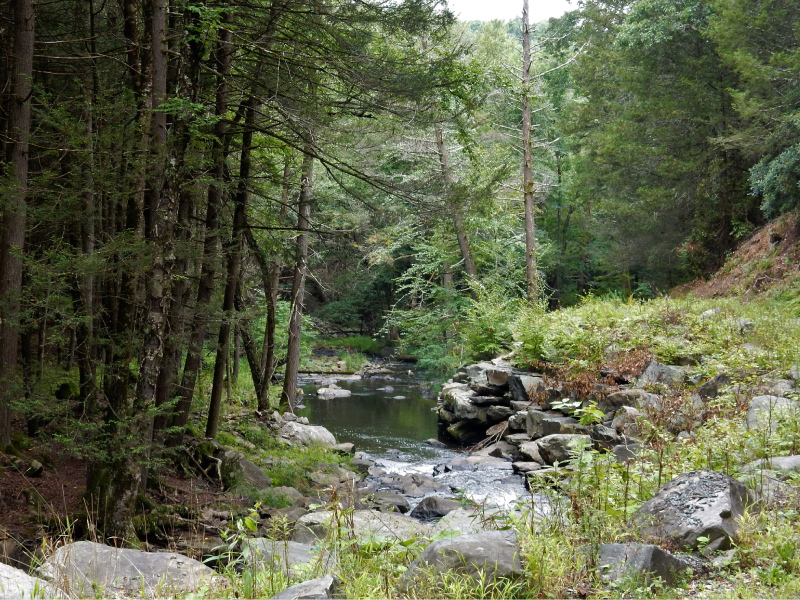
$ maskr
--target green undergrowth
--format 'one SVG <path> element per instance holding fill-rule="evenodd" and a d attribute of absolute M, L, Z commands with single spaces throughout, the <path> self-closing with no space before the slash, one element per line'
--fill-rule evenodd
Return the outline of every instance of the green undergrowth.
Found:
<path fill-rule="evenodd" d="M 798 308 L 784 296 L 746 301 L 739 299 L 698 300 L 661 298 L 645 302 L 614 299 L 587 299 L 578 307 L 551 313 L 519 306 L 506 313 L 507 329 L 496 329 L 522 365 L 545 364 L 572 373 L 594 370 L 637 352 L 669 364 L 686 363 L 688 382 L 676 389 L 654 388 L 665 399 L 659 409 L 646 412 L 637 423 L 644 449 L 634 460 L 620 464 L 610 453 L 575 446 L 575 457 L 548 475 L 532 477 L 533 495 L 503 520 L 489 519 L 489 528 L 514 529 L 521 546 L 522 577 L 509 581 L 476 580 L 453 573 L 423 579 L 422 587 L 404 591 L 398 586 L 402 574 L 432 539 L 358 541 L 348 526 L 348 511 L 338 506 L 327 507 L 337 516 L 323 544 L 337 552 L 332 570 L 341 580 L 347 598 L 544 598 L 549 597 L 636 598 L 769 598 L 796 597 L 800 588 L 800 532 L 797 525 L 800 505 L 795 497 L 745 512 L 741 533 L 730 553 L 711 553 L 702 570 L 677 573 L 673 588 L 659 578 L 625 577 L 613 583 L 604 580 L 596 558 L 600 543 L 652 542 L 678 554 L 689 551 L 658 537 L 645 538 L 632 524 L 631 515 L 664 484 L 687 470 L 710 469 L 740 479 L 757 493 L 766 492 L 764 471 L 746 477 L 744 466 L 759 458 L 800 452 L 800 415 L 780 415 L 775 428 L 747 429 L 744 419 L 748 402 L 762 383 L 783 377 L 788 369 L 800 361 Z M 706 401 L 704 421 L 683 422 L 684 432 L 678 437 L 675 420 L 700 382 L 725 372 L 733 381 L 715 398 Z M 271 590 L 323 573 L 274 574 L 264 571 L 247 581 L 260 581 Z M 288 481 L 297 476 L 298 464 L 290 468 L 280 461 L 270 467 L 277 481 Z M 249 597 L 246 575 L 231 574 L 234 581 L 229 597 Z M 532 506 L 550 505 L 547 516 L 532 517 Z M 785 481 L 797 491 L 798 477 Z M 306 458 L 302 464 L 310 466 L 319 458 Z M 492 337 L 483 348 L 499 342 Z M 589 420 L 598 416 L 587 410 Z"/>
<path fill-rule="evenodd" d="M 384 339 L 376 339 L 369 336 L 361 335 L 355 335 L 353 336 L 348 336 L 329 338 L 316 338 L 315 347 L 352 351 L 364 354 L 380 355 L 385 345 Z"/>

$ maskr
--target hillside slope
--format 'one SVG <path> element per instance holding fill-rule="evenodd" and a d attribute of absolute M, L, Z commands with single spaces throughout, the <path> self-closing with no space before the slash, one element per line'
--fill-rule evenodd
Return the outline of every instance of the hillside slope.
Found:
<path fill-rule="evenodd" d="M 707 280 L 697 280 L 674 290 L 672 295 L 682 295 L 691 292 L 697 297 L 706 298 L 756 294 L 783 289 L 800 279 L 800 216 L 795 212 L 783 216 L 759 229 L 730 256 L 723 267 Z"/>

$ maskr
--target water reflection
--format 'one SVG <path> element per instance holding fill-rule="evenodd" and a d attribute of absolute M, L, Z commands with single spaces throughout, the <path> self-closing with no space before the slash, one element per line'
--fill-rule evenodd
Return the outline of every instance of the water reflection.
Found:
<path fill-rule="evenodd" d="M 393 449 L 399 450 L 401 461 L 411 461 L 452 455 L 452 451 L 431 447 L 423 442 L 428 439 L 437 437 L 437 418 L 432 411 L 436 404 L 434 399 L 423 397 L 418 383 L 404 379 L 388 381 L 384 379 L 363 379 L 356 381 L 336 381 L 337 385 L 352 392 L 352 396 L 344 398 L 323 398 L 316 395 L 319 384 L 301 381 L 305 396 L 303 402 L 307 407 L 297 411 L 298 415 L 307 417 L 312 424 L 325 426 L 340 442 L 353 442 L 359 450 L 375 456 L 388 456 L 387 451 Z"/>

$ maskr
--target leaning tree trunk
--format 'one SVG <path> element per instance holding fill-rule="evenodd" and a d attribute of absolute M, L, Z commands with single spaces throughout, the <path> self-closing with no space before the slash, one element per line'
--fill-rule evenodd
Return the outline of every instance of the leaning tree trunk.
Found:
<path fill-rule="evenodd" d="M 295 264 L 291 300 L 291 307 L 288 331 L 289 337 L 287 347 L 287 355 L 284 382 L 281 397 L 281 406 L 287 408 L 293 412 L 299 366 L 300 349 L 305 281 L 307 268 L 308 240 L 307 232 L 309 228 L 309 223 L 313 178 L 313 163 L 314 159 L 311 148 L 307 146 L 303 163 L 303 177 L 302 188 L 299 202 Z"/>
<path fill-rule="evenodd" d="M 22 283 L 22 253 L 24 245 L 26 221 L 26 199 L 28 187 L 28 158 L 31 121 L 31 88 L 33 69 L 35 14 L 33 0 L 15 0 L 13 4 L 14 22 L 14 38 L 13 43 L 14 59 L 9 127 L 10 142 L 8 160 L 11 167 L 11 187 L 8 191 L 2 217 L 0 237 L 0 333 L 0 445 L 3 449 L 11 443 L 11 400 L 21 395 L 17 358 L 19 335 L 19 317 Z"/>
<path fill-rule="evenodd" d="M 236 194 L 232 234 L 228 249 L 227 276 L 223 302 L 223 320 L 220 327 L 206 430 L 206 438 L 213 438 L 217 435 L 224 379 L 227 364 L 230 358 L 230 344 L 231 322 L 235 305 L 235 294 L 240 272 L 242 256 L 242 238 L 246 223 L 246 207 L 248 199 L 248 188 L 250 176 L 253 129 L 257 101 L 252 96 L 247 104 L 240 162 L 239 182 Z"/>
<path fill-rule="evenodd" d="M 538 298 L 538 281 L 536 255 L 535 230 L 535 206 L 534 202 L 535 194 L 533 178 L 533 166 L 531 131 L 531 112 L 530 92 L 531 78 L 530 74 L 531 64 L 530 31 L 528 5 L 528 0 L 523 0 L 523 19 L 522 26 L 523 48 L 523 106 L 522 127 L 523 149 L 523 190 L 525 221 L 526 247 L 526 290 L 528 303 L 534 303 Z"/>

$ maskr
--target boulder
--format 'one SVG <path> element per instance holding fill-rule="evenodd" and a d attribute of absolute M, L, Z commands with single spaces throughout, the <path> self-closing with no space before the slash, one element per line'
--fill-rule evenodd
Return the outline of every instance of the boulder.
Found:
<path fill-rule="evenodd" d="M 610 449 L 619 444 L 620 439 L 616 429 L 599 424 L 591 428 L 590 437 L 597 448 Z"/>
<path fill-rule="evenodd" d="M 716 398 L 724 387 L 731 385 L 732 381 L 731 377 L 728 374 L 722 373 L 710 379 L 697 388 L 696 393 L 703 399 L 707 399 Z"/>
<path fill-rule="evenodd" d="M 517 412 L 508 419 L 509 428 L 514 431 L 527 431 L 527 411 L 521 411 Z"/>
<path fill-rule="evenodd" d="M 339 443 L 332 447 L 332 450 L 346 455 L 355 454 L 356 450 L 355 444 L 351 442 L 345 442 L 343 443 Z"/>
<path fill-rule="evenodd" d="M 399 585 L 400 590 L 408 590 L 427 577 L 431 570 L 440 573 L 452 571 L 471 577 L 477 581 L 491 582 L 500 578 L 514 579 L 522 575 L 520 556 L 521 550 L 513 531 L 487 531 L 458 537 L 441 539 L 429 545 L 402 576 Z"/>
<path fill-rule="evenodd" d="M 487 371 L 496 369 L 494 364 L 487 362 L 482 362 L 476 364 L 470 365 L 466 367 L 466 372 L 470 383 L 479 384 L 487 384 L 489 383 L 487 375 Z"/>
<path fill-rule="evenodd" d="M 479 425 L 465 421 L 458 421 L 446 428 L 447 434 L 454 440 L 459 443 L 465 445 L 476 443 L 484 439 L 485 424 Z"/>
<path fill-rule="evenodd" d="M 706 319 L 710 318 L 718 314 L 722 311 L 721 307 L 715 307 L 717 308 L 710 309 L 703 312 L 700 316 L 701 318 Z"/>
<path fill-rule="evenodd" d="M 471 397 L 463 394 L 459 394 L 455 397 L 452 411 L 456 418 L 462 420 L 477 421 L 485 424 L 488 420 L 487 414 L 489 409 L 485 407 L 480 407 L 476 405 L 471 401 Z"/>
<path fill-rule="evenodd" d="M 421 536 L 431 535 L 431 527 L 411 517 L 391 512 L 381 512 L 373 510 L 355 510 L 347 520 L 347 525 L 352 524 L 353 534 L 358 538 L 388 538 L 394 540 L 405 540 Z M 293 541 L 310 544 L 314 544 L 319 540 L 324 538 L 330 528 L 331 513 L 326 510 L 307 514 L 300 518 L 295 525 L 291 537 Z"/>
<path fill-rule="evenodd" d="M 598 549 L 597 567 L 603 578 L 608 581 L 615 581 L 622 578 L 631 577 L 649 582 L 658 577 L 669 586 L 674 586 L 690 566 L 688 562 L 654 545 L 649 544 L 631 543 L 627 544 L 615 543 L 613 544 L 601 544 Z"/>
<path fill-rule="evenodd" d="M 468 384 L 458 383 L 446 383 L 442 388 L 440 396 L 443 407 L 453 413 L 457 398 L 464 398 L 468 399 L 476 394 L 470 389 Z"/>
<path fill-rule="evenodd" d="M 611 410 L 615 411 L 624 406 L 636 408 L 644 408 L 648 407 L 657 408 L 661 405 L 659 396 L 649 393 L 644 390 L 636 388 L 631 388 L 607 395 L 597 406 L 604 412 Z"/>
<path fill-rule="evenodd" d="M 247 559 L 247 564 L 263 566 L 268 571 L 285 572 L 288 566 L 290 577 L 296 571 L 291 568 L 300 565 L 321 564 L 325 573 L 332 567 L 332 556 L 326 551 L 321 557 L 314 550 L 314 546 L 310 544 L 303 544 L 288 540 L 274 540 L 263 538 L 245 539 L 244 544 L 249 551 Z"/>
<path fill-rule="evenodd" d="M 488 407 L 500 405 L 503 406 L 510 406 L 510 398 L 503 396 L 480 396 L 476 395 L 471 397 L 470 400 L 474 405 L 482 407 Z"/>
<path fill-rule="evenodd" d="M 794 365 L 786 372 L 785 377 L 793 381 L 800 381 L 800 366 Z"/>
<path fill-rule="evenodd" d="M 642 448 L 641 444 L 637 443 L 629 443 L 625 444 L 622 444 L 615 446 L 611 450 L 618 462 L 623 464 L 635 460 L 639 453 L 641 452 Z"/>
<path fill-rule="evenodd" d="M 513 416 L 514 412 L 510 407 L 504 406 L 500 406 L 496 405 L 488 408 L 487 413 L 487 420 L 490 422 L 501 422 L 506 420 Z"/>
<path fill-rule="evenodd" d="M 369 494 L 359 499 L 356 506 L 361 509 L 373 509 L 386 512 L 397 512 L 403 514 L 408 513 L 410 509 L 410 505 L 406 497 L 397 492 L 389 491 L 382 491 Z"/>
<path fill-rule="evenodd" d="M 493 396 L 498 397 L 502 397 L 508 389 L 507 385 L 498 386 L 485 383 L 470 383 L 469 386 L 477 395 L 489 397 Z"/>
<path fill-rule="evenodd" d="M 410 516 L 422 520 L 428 520 L 443 517 L 452 511 L 461 508 L 461 502 L 450 498 L 445 498 L 437 496 L 429 496 L 425 498 L 411 511 Z"/>
<path fill-rule="evenodd" d="M 508 386 L 509 378 L 511 371 L 509 368 L 505 367 L 495 366 L 496 367 L 486 369 L 486 377 L 489 385 L 501 387 L 502 386 Z"/>
<path fill-rule="evenodd" d="M 344 389 L 333 383 L 332 383 L 326 387 L 322 387 L 317 389 L 317 396 L 324 398 L 339 398 L 350 397 L 353 393 L 349 390 Z"/>
<path fill-rule="evenodd" d="M 509 443 L 513 445 L 518 447 L 522 444 L 531 440 L 530 436 L 527 435 L 527 433 L 516 433 L 505 436 L 504 440 Z"/>
<path fill-rule="evenodd" d="M 530 441 L 520 444 L 519 449 L 519 453 L 530 462 L 535 462 L 541 464 L 545 464 L 545 461 L 540 452 L 538 442 L 534 441 Z"/>
<path fill-rule="evenodd" d="M 574 433 L 575 428 L 579 426 L 578 420 L 571 417 L 550 413 L 539 410 L 529 410 L 526 419 L 526 430 L 529 436 L 534 439 L 557 433 Z"/>
<path fill-rule="evenodd" d="M 317 445 L 329 447 L 334 447 L 337 443 L 335 437 L 325 428 L 321 426 L 303 425 L 296 422 L 286 422 L 281 428 L 280 433 L 283 437 L 288 438 L 293 445 L 301 445 L 306 446 Z"/>
<path fill-rule="evenodd" d="M 785 393 L 794 391 L 794 382 L 788 379 L 777 379 L 773 380 L 767 381 L 760 385 L 757 389 L 761 394 L 783 397 L 787 394 Z"/>
<path fill-rule="evenodd" d="M 636 381 L 637 385 L 642 386 L 648 384 L 662 384 L 669 387 L 674 387 L 683 383 L 685 379 L 685 367 L 672 366 L 663 364 L 655 360 L 653 360 L 642 375 Z"/>
<path fill-rule="evenodd" d="M 502 437 L 504 437 L 511 432 L 508 427 L 508 420 L 502 421 L 488 428 L 485 433 L 486 437 L 494 436 L 499 434 Z"/>
<path fill-rule="evenodd" d="M 800 455 L 791 455 L 793 456 L 774 457 L 767 459 L 760 459 L 747 464 L 742 470 L 743 473 L 751 473 L 763 470 L 768 470 L 774 472 L 778 478 L 785 480 L 789 479 L 791 475 L 800 473 Z"/>
<path fill-rule="evenodd" d="M 747 488 L 754 491 L 760 498 L 763 503 L 770 506 L 775 506 L 800 500 L 800 488 L 788 484 L 783 481 L 787 474 L 778 472 L 764 468 L 760 468 L 739 474 L 738 478 Z"/>
<path fill-rule="evenodd" d="M 40 569 L 42 577 L 58 582 L 60 586 L 67 594 L 81 596 L 86 595 L 95 596 L 97 590 L 103 590 L 103 595 L 157 596 L 185 594 L 214 581 L 221 582 L 221 578 L 209 567 L 184 555 L 168 552 L 144 552 L 139 550 L 116 548 L 88 541 L 69 543 L 57 549 L 53 555 L 47 559 Z"/>
<path fill-rule="evenodd" d="M 591 440 L 588 435 L 572 434 L 555 434 L 540 438 L 537 442 L 539 453 L 545 464 L 552 465 L 556 462 L 562 463 L 568 461 L 575 453 L 575 445 L 583 443 L 585 447 L 591 447 Z"/>
<path fill-rule="evenodd" d="M 632 425 L 635 429 L 638 418 L 643 414 L 637 409 L 630 406 L 621 406 L 615 413 L 611 425 L 612 428 L 619 432 L 625 432 L 627 426 Z"/>
<path fill-rule="evenodd" d="M 40 579 L 31 576 L 21 570 L 6 564 L 0 563 L 0 596 L 5 600 L 27 600 L 36 599 L 49 600 L 63 597 L 63 595 L 49 583 Z"/>
<path fill-rule="evenodd" d="M 777 430 L 778 420 L 781 417 L 800 412 L 800 404 L 799 402 L 782 397 L 770 395 L 764 395 L 753 398 L 750 403 L 746 418 L 746 424 L 749 429 L 758 429 L 756 430 L 768 429 L 773 433 Z"/>
<path fill-rule="evenodd" d="M 236 489 L 245 485 L 249 485 L 258 489 L 270 488 L 272 484 L 271 480 L 264 470 L 245 458 L 244 455 L 235 450 L 222 448 L 218 452 L 221 463 L 220 469 L 222 478 L 223 485 L 228 489 Z"/>
<path fill-rule="evenodd" d="M 336 598 L 340 585 L 338 579 L 330 573 L 323 577 L 307 581 L 287 588 L 272 597 L 273 600 L 320 600 Z"/>
<path fill-rule="evenodd" d="M 631 521 L 634 529 L 643 534 L 668 540 L 681 548 L 696 550 L 699 544 L 698 538 L 708 538 L 707 551 L 726 550 L 736 541 L 739 528 L 739 520 L 746 509 L 758 508 L 758 501 L 755 495 L 748 491 L 743 484 L 726 475 L 712 471 L 702 470 L 689 472 L 678 476 L 661 488 L 654 497 L 643 504 L 634 514 Z"/>
<path fill-rule="evenodd" d="M 522 475 L 526 475 L 526 474 L 531 472 L 540 470 L 542 466 L 539 462 L 531 461 L 517 461 L 512 464 L 513 471 Z"/>
<path fill-rule="evenodd" d="M 516 401 L 523 402 L 529 402 L 532 395 L 544 389 L 543 379 L 539 376 L 522 374 L 512 374 L 508 380 L 510 391 Z"/>

